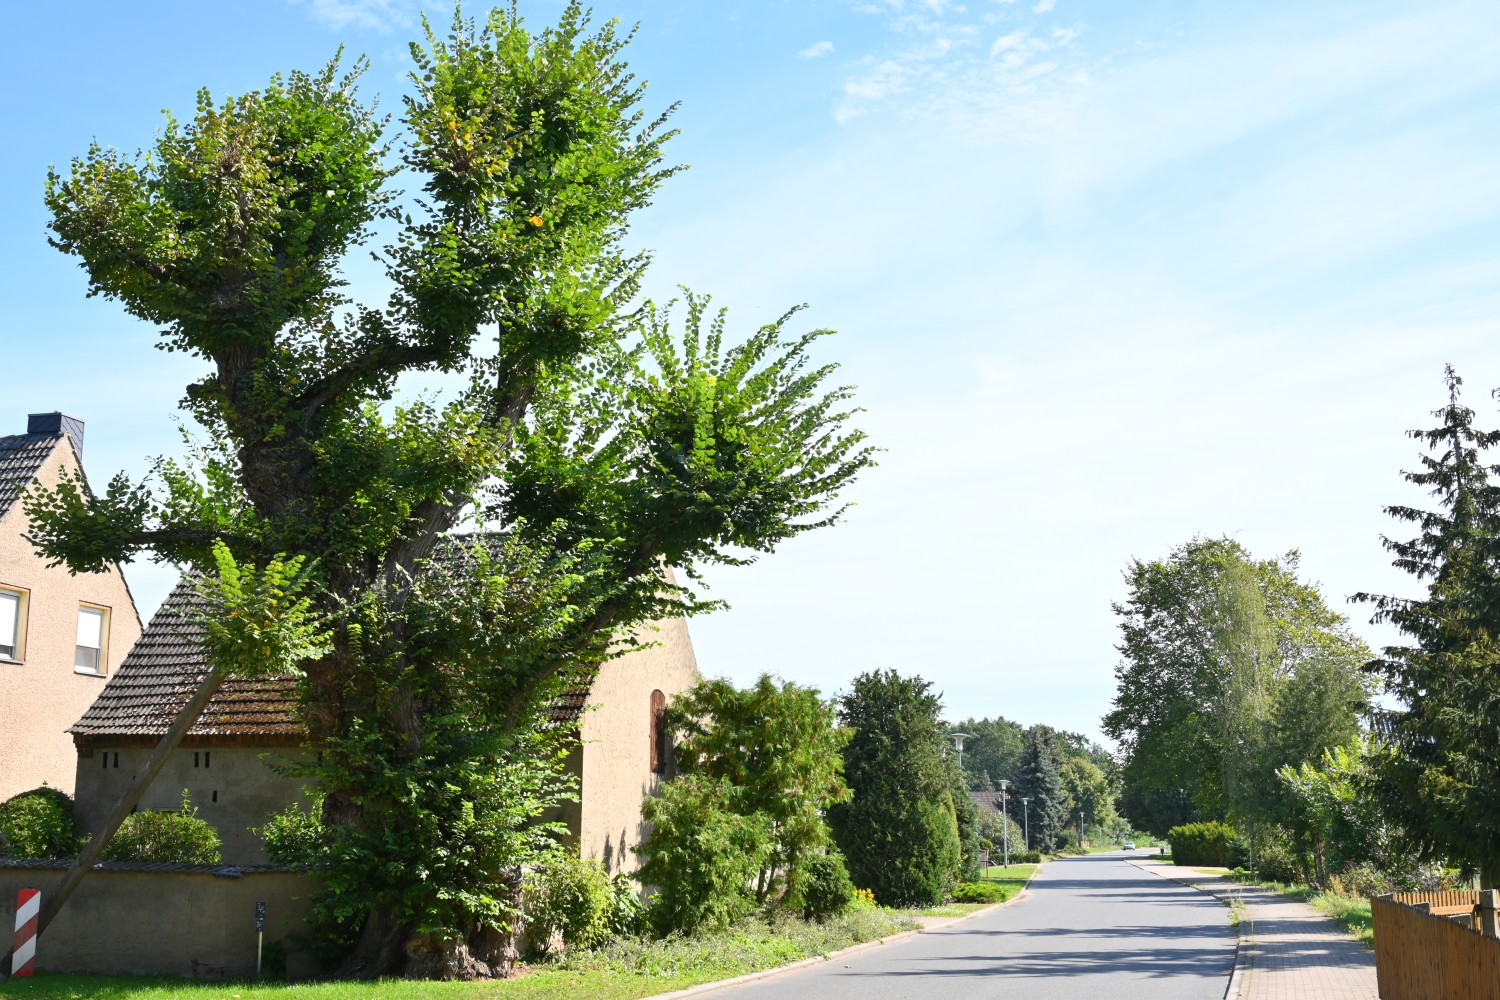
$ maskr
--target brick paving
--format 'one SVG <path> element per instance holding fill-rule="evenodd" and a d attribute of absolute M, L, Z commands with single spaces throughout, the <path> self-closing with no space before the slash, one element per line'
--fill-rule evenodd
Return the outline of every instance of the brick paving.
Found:
<path fill-rule="evenodd" d="M 1213 894 L 1220 899 L 1237 899 L 1243 908 L 1240 929 L 1240 951 L 1227 1000 L 1377 1000 L 1375 954 L 1309 905 L 1264 889 L 1239 885 L 1221 876 L 1207 875 L 1142 858 L 1130 860 L 1140 868 Z"/>

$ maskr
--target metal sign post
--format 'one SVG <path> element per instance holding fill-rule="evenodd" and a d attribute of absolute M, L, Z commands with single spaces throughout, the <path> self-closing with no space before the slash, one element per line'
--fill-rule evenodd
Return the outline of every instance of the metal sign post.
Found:
<path fill-rule="evenodd" d="M 265 921 L 266 903 L 258 900 L 255 905 L 255 915 L 257 935 L 257 953 L 256 972 L 258 978 L 262 971 L 263 935 Z"/>
<path fill-rule="evenodd" d="M 21 888 L 18 893 L 12 956 L 12 977 L 28 977 L 33 976 L 41 899 L 39 890 L 31 888 Z"/>

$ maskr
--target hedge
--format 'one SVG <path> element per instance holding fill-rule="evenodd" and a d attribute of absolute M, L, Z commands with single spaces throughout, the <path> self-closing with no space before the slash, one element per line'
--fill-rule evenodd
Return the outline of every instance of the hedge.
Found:
<path fill-rule="evenodd" d="M 1236 837 L 1236 831 L 1228 825 L 1217 821 L 1181 825 L 1173 828 L 1167 833 L 1174 865 L 1228 867 L 1231 841 Z"/>

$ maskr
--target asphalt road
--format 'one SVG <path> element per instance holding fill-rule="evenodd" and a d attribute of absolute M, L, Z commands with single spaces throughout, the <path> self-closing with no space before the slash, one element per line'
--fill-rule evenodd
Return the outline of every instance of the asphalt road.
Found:
<path fill-rule="evenodd" d="M 1025 897 L 983 917 L 960 922 L 869 951 L 714 993 L 728 1000 L 862 1000 L 1003 998 L 1093 1000 L 1221 1000 L 1234 962 L 1235 936 L 1226 907 L 1206 894 L 1134 868 L 1117 854 L 1053 861 L 1039 871 Z"/>

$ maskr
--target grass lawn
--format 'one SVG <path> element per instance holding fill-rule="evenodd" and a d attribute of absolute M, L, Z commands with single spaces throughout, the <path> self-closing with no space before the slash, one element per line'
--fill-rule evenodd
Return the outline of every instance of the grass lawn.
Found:
<path fill-rule="evenodd" d="M 919 926 L 910 913 L 866 907 L 820 925 L 796 921 L 776 925 L 754 924 L 723 934 L 665 941 L 626 940 L 534 967 L 517 980 L 477 983 L 438 983 L 397 980 L 369 983 L 333 982 L 305 983 L 242 982 L 204 983 L 172 978 L 46 974 L 0 983 L 0 997 L 35 997 L 50 1000 L 362 1000 L 417 1000 L 421 998 L 496 998 L 500 1000 L 559 1000 L 586 997 L 601 1000 L 632 1000 L 791 963 L 859 943 L 889 936 Z"/>
<path fill-rule="evenodd" d="M 985 870 L 983 878 L 987 880 L 1001 881 L 1003 883 L 1012 883 L 1023 886 L 1038 866 L 1033 864 L 1018 864 L 1007 867 L 1001 866 L 991 866 Z"/>
<path fill-rule="evenodd" d="M 994 904 L 990 903 L 966 903 L 952 902 L 941 906 L 924 908 L 911 911 L 918 915 L 926 917 L 960 917 Z M 1013 894 L 1009 894 L 1006 899 L 1013 898 Z"/>
<path fill-rule="evenodd" d="M 501 997 L 511 1000 L 549 1000 L 553 998 L 584 996 L 615 1000 L 632 1000 L 693 985 L 721 977 L 689 973 L 675 976 L 622 975 L 599 972 L 573 973 L 551 969 L 535 971 L 520 979 L 493 983 L 445 983 L 394 981 L 371 983 L 328 982 L 291 984 L 238 982 L 200 983 L 186 980 L 122 976 L 92 976 L 40 974 L 30 980 L 11 980 L 0 985 L 0 996 L 34 997 L 61 1000 L 287 1000 L 415 1000 L 419 998 L 464 998 Z"/>
<path fill-rule="evenodd" d="M 1374 937 L 1370 903 L 1368 899 L 1321 891 L 1312 887 L 1271 882 L 1250 883 L 1305 902 L 1328 917 L 1370 949 L 1374 949 Z"/>
<path fill-rule="evenodd" d="M 1222 876 L 1241 883 L 1271 890 L 1307 903 L 1320 912 L 1334 920 L 1341 928 L 1373 950 L 1374 944 L 1373 927 L 1369 899 L 1321 891 L 1308 886 L 1254 880 L 1249 878 L 1236 879 L 1230 869 L 1221 867 L 1198 867 L 1193 869 L 1204 874 Z"/>

